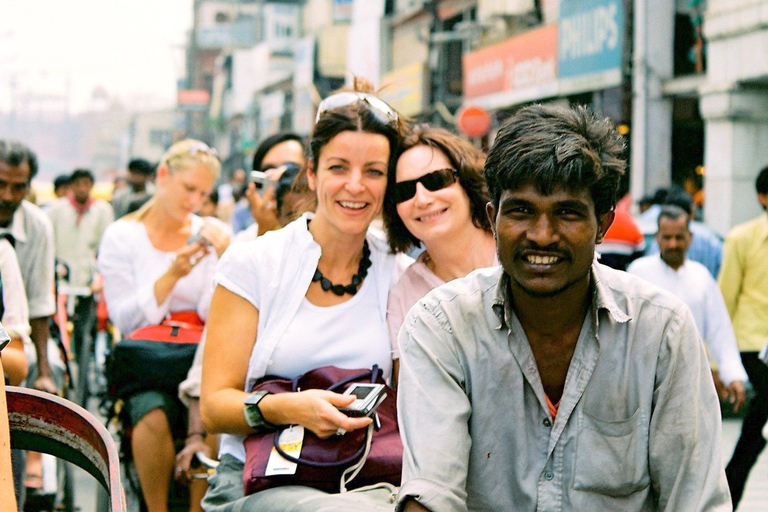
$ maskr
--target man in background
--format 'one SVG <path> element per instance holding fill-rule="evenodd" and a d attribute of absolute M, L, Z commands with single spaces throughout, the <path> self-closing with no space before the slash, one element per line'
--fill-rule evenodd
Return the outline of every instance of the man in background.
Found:
<path fill-rule="evenodd" d="M 114 218 L 118 219 L 128 213 L 132 203 L 135 204 L 143 199 L 151 197 L 154 193 L 155 188 L 153 182 L 155 167 L 145 159 L 138 158 L 130 161 L 128 165 L 128 177 L 127 175 L 128 186 L 122 188 L 116 192 L 112 200 L 112 206 L 114 214 Z"/>
<path fill-rule="evenodd" d="M 34 346 L 34 351 L 28 355 L 35 359 L 29 365 L 36 367 L 32 388 L 52 393 L 58 393 L 58 387 L 53 378 L 51 363 L 57 356 L 59 348 L 54 346 L 49 352 L 49 319 L 55 311 L 54 282 L 54 248 L 52 227 L 49 219 L 39 207 L 24 199 L 30 189 L 31 181 L 38 171 L 37 156 L 31 149 L 17 141 L 0 139 L 0 237 L 5 238 L 14 248 L 19 265 L 27 300 L 31 338 Z M 13 468 L 19 509 L 23 508 L 24 495 L 23 491 L 25 458 L 23 452 L 13 449 Z"/>
<path fill-rule="evenodd" d="M 663 205 L 659 215 L 656 240 L 661 253 L 647 256 L 634 261 L 626 270 L 630 273 L 636 275 L 666 290 L 680 298 L 689 306 L 698 329 L 719 369 L 714 375 L 716 386 L 722 398 L 727 399 L 733 406 L 734 411 L 739 411 L 745 400 L 745 384 L 747 375 L 742 365 L 736 340 L 728 312 L 719 287 L 707 268 L 700 263 L 687 258 L 687 252 L 694 236 L 689 229 L 690 218 L 688 212 L 675 205 Z"/>
<path fill-rule="evenodd" d="M 73 319 L 73 348 L 75 354 L 79 354 L 86 331 L 93 323 L 95 316 L 95 308 L 92 291 L 96 269 L 96 255 L 104 230 L 114 220 L 112 209 L 105 200 L 91 198 L 91 193 L 94 183 L 94 175 L 88 169 L 76 169 L 70 176 L 71 194 L 54 202 L 46 212 L 51 220 L 54 235 L 55 255 L 58 261 L 68 267 L 68 283 L 73 287 L 91 291 L 77 296 Z"/>
<path fill-rule="evenodd" d="M 731 459 L 726 468 L 726 473 L 731 491 L 734 509 L 738 506 L 750 471 L 766 444 L 761 432 L 768 416 L 768 367 L 758 357 L 759 352 L 765 344 L 768 337 L 768 216 L 764 212 L 759 217 L 734 227 L 725 239 L 721 270 L 718 280 L 733 326 L 741 353 L 741 359 L 755 393 L 748 406 L 748 411 L 742 423 L 742 430 Z M 768 166 L 760 171 L 755 182 L 757 198 L 764 210 L 768 207 Z"/>

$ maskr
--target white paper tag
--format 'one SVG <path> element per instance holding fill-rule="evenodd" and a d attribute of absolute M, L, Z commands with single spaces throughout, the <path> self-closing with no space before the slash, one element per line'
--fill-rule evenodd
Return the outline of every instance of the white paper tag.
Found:
<path fill-rule="evenodd" d="M 290 456 L 298 458 L 301 452 L 304 436 L 304 426 L 292 426 L 280 433 L 279 444 L 282 450 Z M 289 461 L 282 457 L 273 446 L 265 472 L 265 476 L 284 475 L 292 475 L 296 473 L 297 469 L 297 464 Z"/>

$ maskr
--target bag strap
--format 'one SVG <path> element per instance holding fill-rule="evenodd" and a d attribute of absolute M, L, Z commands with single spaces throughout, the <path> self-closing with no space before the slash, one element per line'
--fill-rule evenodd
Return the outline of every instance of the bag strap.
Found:
<path fill-rule="evenodd" d="M 291 462 L 317 468 L 334 468 L 348 465 L 359 459 L 366 452 L 367 438 L 362 444 L 360 448 L 353 454 L 341 460 L 329 462 L 317 461 L 300 457 L 294 457 L 286 453 L 280 446 L 279 440 L 280 436 L 289 426 L 284 426 L 276 431 L 273 436 L 273 443 L 277 453 L 285 459 Z"/>
<path fill-rule="evenodd" d="M 370 428 L 364 441 L 359 449 L 351 455 L 341 460 L 331 462 L 315 461 L 300 457 L 294 457 L 286 453 L 280 446 L 279 439 L 282 432 L 286 430 L 290 426 L 284 426 L 275 432 L 273 439 L 273 443 L 276 450 L 283 458 L 291 462 L 318 468 L 331 468 L 345 466 L 363 457 L 369 449 L 370 443 Z M 381 371 L 378 365 L 374 364 L 371 370 L 356 374 L 334 384 L 326 390 L 333 391 L 340 389 L 350 383 L 361 380 L 365 378 L 370 378 L 371 383 L 375 383 Z M 294 392 L 298 390 L 299 377 L 292 380 L 292 388 Z M 349 480 L 355 476 L 354 474 Z"/>

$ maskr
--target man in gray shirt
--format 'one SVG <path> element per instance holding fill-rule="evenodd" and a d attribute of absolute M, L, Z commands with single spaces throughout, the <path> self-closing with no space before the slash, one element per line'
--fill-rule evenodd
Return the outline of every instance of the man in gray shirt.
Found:
<path fill-rule="evenodd" d="M 596 263 L 594 250 L 613 220 L 617 186 L 624 167 L 621 139 L 607 120 L 599 120 L 587 110 L 535 105 L 521 110 L 502 127 L 486 162 L 485 172 L 491 198 L 487 210 L 493 226 L 501 267 L 479 270 L 434 290 L 410 311 L 399 334 L 401 361 L 399 392 L 400 427 L 405 447 L 402 485 L 398 498 L 398 511 L 460 511 L 665 510 L 730 510 L 731 505 L 720 454 L 721 418 L 705 351 L 689 309 L 680 300 L 637 278 Z"/>

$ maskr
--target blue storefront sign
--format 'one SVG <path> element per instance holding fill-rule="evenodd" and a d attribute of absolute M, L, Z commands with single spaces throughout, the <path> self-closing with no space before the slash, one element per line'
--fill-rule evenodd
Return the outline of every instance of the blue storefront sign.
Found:
<path fill-rule="evenodd" d="M 598 90 L 619 85 L 622 79 L 622 68 L 625 40 L 625 14 L 622 0 L 561 0 L 560 11 L 558 53 L 558 74 L 560 82 L 560 92 L 568 94 L 578 92 Z"/>

